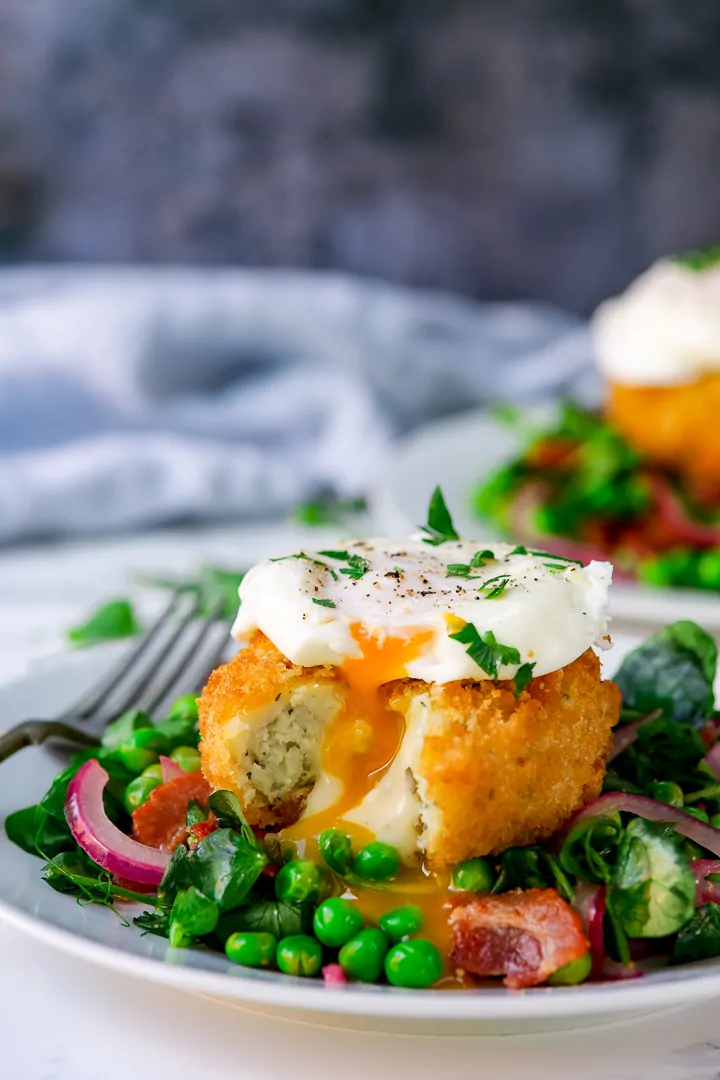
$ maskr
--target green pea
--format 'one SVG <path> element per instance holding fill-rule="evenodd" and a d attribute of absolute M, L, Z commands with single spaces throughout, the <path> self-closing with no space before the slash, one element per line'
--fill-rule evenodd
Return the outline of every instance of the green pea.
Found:
<path fill-rule="evenodd" d="M 363 921 L 361 913 L 350 901 L 339 898 L 331 898 L 322 902 L 315 911 L 313 922 L 313 928 L 316 936 L 322 944 L 334 948 L 339 948 L 353 937 L 362 929 Z"/>
<path fill-rule="evenodd" d="M 378 920 L 380 928 L 386 935 L 391 943 L 396 944 L 416 933 L 420 930 L 423 924 L 422 910 L 417 905 L 405 905 L 384 913 Z"/>
<path fill-rule="evenodd" d="M 191 718 L 197 721 L 198 715 L 197 697 L 193 694 L 188 694 L 180 697 L 174 701 L 167 715 L 167 719 L 186 718 Z"/>
<path fill-rule="evenodd" d="M 162 783 L 162 779 L 146 775 L 148 769 L 139 776 L 130 781 L 127 785 L 123 797 L 123 801 L 125 808 L 129 814 L 132 814 L 137 808 L 145 803 L 152 791 Z"/>
<path fill-rule="evenodd" d="M 362 848 L 355 858 L 353 866 L 356 874 L 366 880 L 379 881 L 394 877 L 398 872 L 400 865 L 400 856 L 397 850 L 392 846 L 383 842 L 375 841 Z"/>
<path fill-rule="evenodd" d="M 272 934 L 264 932 L 236 932 L 229 936 L 225 944 L 225 951 L 230 960 L 240 965 L 255 968 L 267 968 L 274 964 L 277 946 L 277 940 Z"/>
<path fill-rule="evenodd" d="M 495 876 L 491 864 L 487 859 L 479 857 L 467 860 L 457 865 L 454 869 L 452 875 L 452 881 L 455 888 L 459 890 L 480 893 L 487 893 L 491 891 L 495 881 Z"/>
<path fill-rule="evenodd" d="M 276 954 L 276 963 L 279 970 L 285 974 L 309 977 L 316 975 L 320 971 L 322 964 L 322 947 L 316 939 L 306 934 L 299 934 L 283 938 L 277 945 Z"/>
<path fill-rule="evenodd" d="M 338 957 L 340 965 L 347 976 L 358 981 L 371 983 L 378 981 L 382 973 L 384 960 L 388 947 L 388 942 L 384 932 L 375 928 L 367 928 L 362 930 L 341 948 Z"/>
<path fill-rule="evenodd" d="M 693 807 L 684 807 L 684 812 L 699 820 L 704 822 L 708 824 L 710 820 L 708 815 L 703 811 Z"/>
<path fill-rule="evenodd" d="M 680 786 L 672 781 L 657 781 L 652 783 L 650 792 L 651 797 L 659 801 L 677 808 L 682 808 L 684 804 L 684 795 Z"/>
<path fill-rule="evenodd" d="M 419 989 L 427 987 L 438 981 L 442 974 L 443 966 L 440 954 L 432 943 L 422 938 L 397 944 L 390 949 L 385 958 L 384 968 L 388 980 L 393 986 Z"/>
<path fill-rule="evenodd" d="M 327 866 L 342 877 L 351 871 L 353 862 L 353 852 L 350 836 L 336 829 L 329 829 L 322 832 L 318 838 L 318 847 L 321 855 Z"/>
<path fill-rule="evenodd" d="M 185 773 L 192 773 L 200 770 L 201 762 L 200 754 L 196 747 L 188 746 L 180 746 L 173 750 L 170 755 L 170 759 L 180 766 Z"/>
<path fill-rule="evenodd" d="M 117 749 L 117 755 L 131 772 L 138 774 L 142 773 L 147 767 L 156 762 L 159 754 L 167 752 L 169 745 L 167 737 L 156 729 L 151 727 L 145 727 L 134 731 L 124 743 Z"/>
<path fill-rule="evenodd" d="M 141 776 L 147 778 L 154 778 L 161 782 L 163 781 L 163 772 L 162 765 L 158 762 L 149 766 L 142 772 Z"/>
<path fill-rule="evenodd" d="M 568 963 L 558 969 L 549 976 L 547 980 L 548 984 L 552 986 L 573 985 L 583 982 L 589 976 L 592 966 L 592 960 L 589 952 L 583 956 Z"/>
<path fill-rule="evenodd" d="M 330 884 L 326 872 L 322 866 L 310 859 L 302 858 L 287 862 L 280 870 L 275 879 L 275 890 L 277 899 L 283 901 L 291 903 L 308 901 L 314 903 L 322 901 L 330 891 Z"/>

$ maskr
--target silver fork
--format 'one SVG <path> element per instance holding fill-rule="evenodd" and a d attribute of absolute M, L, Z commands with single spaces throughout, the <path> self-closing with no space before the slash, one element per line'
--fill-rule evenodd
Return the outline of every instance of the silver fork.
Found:
<path fill-rule="evenodd" d="M 43 744 L 47 739 L 56 739 L 82 746 L 97 746 L 106 724 L 129 709 L 141 709 L 152 717 L 169 698 L 200 688 L 208 674 L 221 658 L 227 646 L 229 622 L 220 618 L 223 605 L 220 601 L 206 616 L 197 617 L 200 598 L 196 593 L 188 603 L 188 594 L 178 589 L 165 609 L 127 656 L 77 703 L 53 719 L 24 721 L 0 736 L 0 763 L 26 746 Z"/>

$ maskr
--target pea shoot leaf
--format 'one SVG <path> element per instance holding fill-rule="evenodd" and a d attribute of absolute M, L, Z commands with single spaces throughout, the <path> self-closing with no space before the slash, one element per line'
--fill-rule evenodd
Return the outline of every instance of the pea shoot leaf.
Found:
<path fill-rule="evenodd" d="M 713 903 L 706 903 L 697 909 L 691 920 L 681 929 L 675 943 L 672 959 L 674 963 L 688 963 L 712 958 L 720 956 L 720 905 Z"/>
<path fill-rule="evenodd" d="M 273 934 L 278 940 L 284 937 L 304 933 L 312 933 L 314 905 L 307 903 L 290 903 L 268 899 L 255 902 L 221 916 L 216 932 L 223 942 L 233 933 L 240 931 L 264 932 Z"/>
<path fill-rule="evenodd" d="M 428 510 L 428 516 L 426 525 L 420 527 L 422 532 L 426 534 L 423 538 L 424 542 L 436 547 L 446 542 L 459 539 L 459 535 L 454 527 L 451 516 L 445 502 L 441 489 L 437 485 L 432 494 Z"/>
<path fill-rule="evenodd" d="M 211 794 L 208 801 L 209 807 L 216 816 L 221 827 L 235 830 L 240 833 L 247 844 L 262 854 L 267 862 L 268 852 L 247 821 L 241 804 L 237 796 L 231 791 L 220 789 Z"/>
<path fill-rule="evenodd" d="M 208 835 L 198 846 L 187 862 L 191 883 L 207 897 L 216 901 L 222 912 L 241 905 L 247 897 L 268 861 L 268 856 L 256 847 L 249 844 L 244 837 L 232 829 L 221 828 Z"/>

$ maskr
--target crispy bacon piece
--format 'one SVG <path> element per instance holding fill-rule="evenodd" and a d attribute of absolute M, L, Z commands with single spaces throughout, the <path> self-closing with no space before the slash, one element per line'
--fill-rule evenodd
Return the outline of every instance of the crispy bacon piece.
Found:
<path fill-rule="evenodd" d="M 454 909 L 449 920 L 455 938 L 450 960 L 457 968 L 479 976 L 505 975 L 504 985 L 513 990 L 542 984 L 554 971 L 587 953 L 589 944 L 584 934 L 581 919 L 554 889 L 516 890 L 498 895 L 480 896 Z"/>
<path fill-rule="evenodd" d="M 187 838 L 186 815 L 189 802 L 194 799 L 203 807 L 207 806 L 212 789 L 200 772 L 185 774 L 158 786 L 150 794 L 147 800 L 132 813 L 133 836 L 141 843 L 170 852 Z"/>

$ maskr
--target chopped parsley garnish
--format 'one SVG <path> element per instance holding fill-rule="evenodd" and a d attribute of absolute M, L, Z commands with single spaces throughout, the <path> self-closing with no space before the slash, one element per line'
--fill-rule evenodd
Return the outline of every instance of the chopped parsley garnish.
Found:
<path fill-rule="evenodd" d="M 469 564 L 455 563 L 449 563 L 446 567 L 446 577 L 459 577 L 467 579 L 475 579 L 480 575 L 472 574 L 473 567 Z"/>
<path fill-rule="evenodd" d="M 533 677 L 533 671 L 536 664 L 527 662 L 521 665 L 518 669 L 514 677 L 515 689 L 515 697 L 519 698 Z"/>
<path fill-rule="evenodd" d="M 467 623 L 459 632 L 448 635 L 453 639 L 468 646 L 467 653 L 474 662 L 493 679 L 497 679 L 499 665 L 520 664 L 520 653 L 516 648 L 501 644 L 497 641 L 493 632 L 489 631 L 481 635 L 472 623 Z"/>
<path fill-rule="evenodd" d="M 500 576 L 487 580 L 478 590 L 483 591 L 490 583 L 497 582 L 485 595 L 486 600 L 498 598 L 504 592 L 510 581 L 510 575 L 498 575 Z"/>
<path fill-rule="evenodd" d="M 528 555 L 528 549 L 522 545 L 517 545 L 509 554 L 510 556 L 515 555 Z"/>
<path fill-rule="evenodd" d="M 404 572 L 403 568 L 396 565 L 395 565 L 393 569 L 395 574 L 399 576 L 403 574 Z"/>
<path fill-rule="evenodd" d="M 321 598 L 317 598 L 313 597 L 312 602 L 320 606 L 328 608 L 335 608 L 336 606 L 335 602 L 330 599 Z"/>
<path fill-rule="evenodd" d="M 318 552 L 318 554 L 325 557 L 341 561 L 346 561 L 350 558 L 348 550 L 323 550 Z"/>
<path fill-rule="evenodd" d="M 494 552 L 488 549 L 477 552 L 471 559 L 469 564 L 473 567 L 480 567 L 485 565 L 485 560 L 495 560 Z"/>
<path fill-rule="evenodd" d="M 448 541 L 461 539 L 455 529 L 439 485 L 434 489 L 430 501 L 428 512 L 427 524 L 420 527 L 422 532 L 426 534 L 423 538 L 424 542 L 434 546 L 438 546 Z"/>
<path fill-rule="evenodd" d="M 348 566 L 341 568 L 340 573 L 346 575 L 355 580 L 362 578 L 365 573 L 369 570 L 370 564 L 368 560 L 359 555 L 355 554 L 348 557 Z"/>
<path fill-rule="evenodd" d="M 549 552 L 540 550 L 530 549 L 528 553 L 536 556 L 541 557 L 562 563 L 566 563 L 580 566 L 584 565 L 582 561 L 559 555 Z"/>
<path fill-rule="evenodd" d="M 300 559 L 308 561 L 315 565 L 328 571 L 336 582 L 338 579 L 338 574 L 330 567 L 327 564 L 315 559 L 303 552 L 293 554 L 272 558 L 268 561 L 284 561 L 290 559 Z"/>

